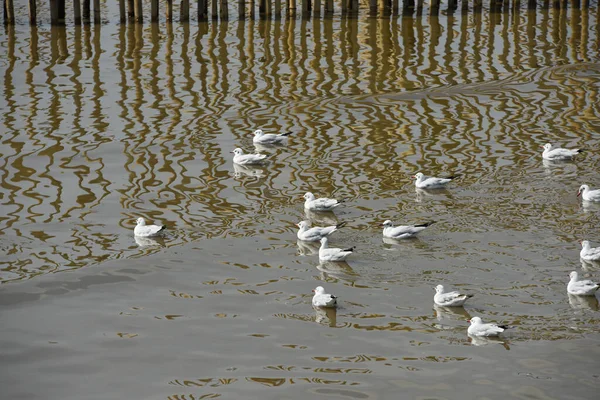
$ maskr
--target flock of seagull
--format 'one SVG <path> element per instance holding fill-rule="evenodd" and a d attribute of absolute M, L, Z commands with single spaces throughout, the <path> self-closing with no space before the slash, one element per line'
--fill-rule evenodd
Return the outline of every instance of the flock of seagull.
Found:
<path fill-rule="evenodd" d="M 318 253 L 320 262 L 343 262 L 356 248 L 336 248 L 328 246 L 328 237 L 346 224 L 346 222 L 324 227 L 312 226 L 309 221 L 302 221 L 297 224 L 299 229 L 297 233 L 298 240 L 305 242 L 321 242 Z M 431 225 L 434 221 L 421 224 L 395 226 L 391 220 L 385 220 L 382 225 L 384 238 L 399 240 L 413 237 Z M 443 307 L 461 307 L 474 295 L 453 291 L 447 291 L 442 284 L 435 286 L 434 304 Z M 484 323 L 480 317 L 472 317 L 467 331 L 469 336 L 482 337 L 497 336 L 510 326 L 491 323 Z M 577 296 L 594 296 L 600 285 L 590 280 L 580 279 L 577 271 L 572 271 L 567 286 L 567 293 Z M 329 198 L 316 198 L 313 193 L 307 192 L 304 196 L 304 209 L 310 212 L 331 212 L 344 202 Z M 427 176 L 419 172 L 413 176 L 416 188 L 425 190 L 443 188 L 458 176 L 452 176 L 444 178 Z M 543 160 L 554 161 L 570 160 L 584 150 L 580 149 L 555 148 L 550 144 L 544 144 Z M 313 289 L 312 305 L 319 308 L 337 307 L 338 301 L 335 295 L 327 293 L 321 285 Z M 250 165 L 260 165 L 265 163 L 267 156 L 263 154 L 245 154 L 241 148 L 232 151 L 234 164 L 245 166 Z M 283 144 L 290 132 L 279 134 L 266 134 L 259 128 L 254 133 L 253 143 L 260 145 L 272 145 Z M 161 235 L 166 226 L 146 225 L 144 218 L 138 218 L 134 233 L 135 237 L 153 237 Z M 580 259 L 590 262 L 600 261 L 600 247 L 592 248 L 588 240 L 583 240 L 581 244 Z M 588 202 L 600 202 L 600 189 L 591 190 L 588 185 L 580 185 L 577 196 Z"/>

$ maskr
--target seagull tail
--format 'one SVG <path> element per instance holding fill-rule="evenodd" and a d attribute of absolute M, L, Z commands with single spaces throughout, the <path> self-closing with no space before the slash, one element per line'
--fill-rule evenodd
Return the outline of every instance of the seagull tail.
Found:
<path fill-rule="evenodd" d="M 498 327 L 507 330 L 505 329 L 509 329 L 513 327 L 512 326 L 506 325 L 497 325 Z"/>
<path fill-rule="evenodd" d="M 471 294 L 466 294 L 465 296 L 468 298 L 471 298 L 475 295 Z"/>
<path fill-rule="evenodd" d="M 165 230 L 167 227 L 166 225 L 162 225 L 161 228 L 156 232 L 161 232 Z"/>
<path fill-rule="evenodd" d="M 576 154 L 580 153 L 587 152 L 587 149 L 583 148 L 579 149 L 576 149 L 575 152 Z"/>
<path fill-rule="evenodd" d="M 452 180 L 457 178 L 461 176 L 461 174 L 456 174 L 452 175 L 445 178 L 448 179 Z"/>
<path fill-rule="evenodd" d="M 290 131 L 289 132 L 281 133 L 280 136 L 287 136 L 292 134 L 294 132 Z"/>
<path fill-rule="evenodd" d="M 348 223 L 345 221 L 342 222 L 336 225 L 336 229 L 337 227 L 338 229 L 346 225 Z"/>
<path fill-rule="evenodd" d="M 417 227 L 427 227 L 435 223 L 437 221 L 431 221 L 426 223 L 415 225 L 413 226 Z"/>
<path fill-rule="evenodd" d="M 348 248 L 342 250 L 344 251 L 353 252 L 356 248 L 356 246 L 355 246 Z"/>

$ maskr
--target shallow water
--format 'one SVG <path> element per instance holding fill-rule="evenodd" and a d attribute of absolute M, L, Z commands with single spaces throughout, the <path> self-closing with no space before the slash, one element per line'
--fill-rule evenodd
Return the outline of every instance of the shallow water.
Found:
<path fill-rule="evenodd" d="M 1 110 L 0 273 L 0 384 L 6 398 L 302 398 L 398 398 L 399 389 L 408 398 L 591 398 L 600 385 L 598 299 L 567 296 L 566 283 L 572 269 L 600 281 L 600 265 L 580 264 L 578 240 L 587 239 L 597 246 L 600 205 L 580 203 L 575 195 L 581 183 L 600 188 L 598 147 L 600 143 L 600 35 L 597 3 L 588 10 L 539 10 L 504 14 L 459 14 L 434 18 L 295 20 L 131 27 L 107 24 L 100 27 L 55 29 L 17 25 L 0 35 Z M 346 264 L 319 265 L 314 246 L 296 242 L 296 222 L 306 218 L 324 223 L 349 222 L 331 237 L 331 246 L 358 246 Z M 230 153 L 236 146 L 253 152 L 252 131 L 259 127 L 268 132 L 294 131 L 285 147 L 261 148 L 271 162 L 261 168 L 235 168 Z M 473 340 L 466 335 L 467 319 L 474 315 L 515 326 L 500 340 Z M 382 241 L 380 224 L 387 218 L 399 223 L 437 222 L 415 239 L 401 242 Z M 433 289 L 439 282 L 475 294 L 461 310 L 433 308 Z M 306 191 L 346 199 L 334 214 L 305 215 L 302 196 Z M 418 171 L 436 175 L 462 174 L 446 190 L 417 193 L 409 176 Z M 590 149 L 571 163 L 543 163 L 540 148 L 545 142 Z M 168 234 L 161 240 L 136 240 L 131 233 L 138 216 L 169 225 Z M 341 298 L 337 312 L 312 309 L 311 290 L 319 284 Z"/>

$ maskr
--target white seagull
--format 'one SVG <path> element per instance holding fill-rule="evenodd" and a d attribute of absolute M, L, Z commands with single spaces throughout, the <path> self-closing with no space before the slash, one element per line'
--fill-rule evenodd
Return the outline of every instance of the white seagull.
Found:
<path fill-rule="evenodd" d="M 468 334 L 474 336 L 483 336 L 488 337 L 493 336 L 497 336 L 505 330 L 510 327 L 506 325 L 498 325 L 491 323 L 483 323 L 480 317 L 473 317 L 468 321 L 471 324 L 468 328 Z"/>
<path fill-rule="evenodd" d="M 435 221 L 428 222 L 423 224 L 402 226 L 394 226 L 391 220 L 386 220 L 382 225 L 384 226 L 383 231 L 383 236 L 387 238 L 396 239 L 402 239 L 414 237 L 415 235 L 434 223 Z"/>
<path fill-rule="evenodd" d="M 592 248 L 589 241 L 585 240 L 583 240 L 582 242 L 581 240 L 582 249 L 580 252 L 580 258 L 584 260 L 585 261 L 600 261 L 600 247 Z"/>
<path fill-rule="evenodd" d="M 262 154 L 244 154 L 242 149 L 237 148 L 231 152 L 234 154 L 233 161 L 235 164 L 244 165 L 256 165 L 263 164 L 266 155 Z"/>
<path fill-rule="evenodd" d="M 325 227 L 312 227 L 308 221 L 302 221 L 297 224 L 299 228 L 297 235 L 298 239 L 305 241 L 314 242 L 318 241 L 322 238 L 328 236 L 346 224 L 346 221 L 339 224 Z"/>
<path fill-rule="evenodd" d="M 467 299 L 474 296 L 470 294 L 464 294 L 456 291 L 448 292 L 444 292 L 444 286 L 440 284 L 435 287 L 436 293 L 434 296 L 434 303 L 437 305 L 447 307 L 458 307 L 463 306 Z"/>
<path fill-rule="evenodd" d="M 584 151 L 583 149 L 573 149 L 557 148 L 553 148 L 552 144 L 548 143 L 543 146 L 544 150 L 542 154 L 543 159 L 554 161 L 569 160 L 573 158 L 577 154 Z"/>
<path fill-rule="evenodd" d="M 312 305 L 316 307 L 336 307 L 337 303 L 337 297 L 330 294 L 326 294 L 324 288 L 321 286 L 319 286 L 312 290 L 315 293 L 312 299 Z"/>
<path fill-rule="evenodd" d="M 420 172 L 411 177 L 416 180 L 415 183 L 416 188 L 423 189 L 431 189 L 442 188 L 446 186 L 450 182 L 458 176 L 458 175 L 451 176 L 446 178 L 428 177 Z"/>
<path fill-rule="evenodd" d="M 355 247 L 345 249 L 337 248 L 328 248 L 328 241 L 327 237 L 320 238 L 321 245 L 319 249 L 319 261 L 343 261 L 354 251 Z"/>
<path fill-rule="evenodd" d="M 306 210 L 315 211 L 330 211 L 342 203 L 335 199 L 326 198 L 322 198 L 316 199 L 313 193 L 308 192 L 304 195 L 305 201 L 304 206 Z"/>
<path fill-rule="evenodd" d="M 167 227 L 163 225 L 147 225 L 144 218 L 141 217 L 137 219 L 137 224 L 134 230 L 134 235 L 140 237 L 152 237 L 161 235 L 162 231 Z"/>
<path fill-rule="evenodd" d="M 254 131 L 253 143 L 258 144 L 266 145 L 283 143 L 288 135 L 289 135 L 293 132 L 288 132 L 280 134 L 265 134 L 260 128 Z"/>
<path fill-rule="evenodd" d="M 578 189 L 577 197 L 581 196 L 584 201 L 595 202 L 600 202 L 600 189 L 592 190 L 588 187 L 590 186 L 584 184 L 580 186 L 579 191 Z"/>
<path fill-rule="evenodd" d="M 590 280 L 579 280 L 578 272 L 572 271 L 569 276 L 570 276 L 570 280 L 567 286 L 567 292 L 572 295 L 589 296 L 593 296 L 600 285 Z"/>

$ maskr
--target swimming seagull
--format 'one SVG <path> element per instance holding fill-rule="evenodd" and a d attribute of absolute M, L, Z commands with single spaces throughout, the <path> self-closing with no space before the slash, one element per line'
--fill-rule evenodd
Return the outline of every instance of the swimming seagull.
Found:
<path fill-rule="evenodd" d="M 572 271 L 569 276 L 570 276 L 570 280 L 567 286 L 567 292 L 572 295 L 589 296 L 593 296 L 600 285 L 590 280 L 579 280 L 578 272 Z"/>
<path fill-rule="evenodd" d="M 600 202 L 600 189 L 592 190 L 590 190 L 589 186 L 584 184 L 580 186 L 579 191 L 578 189 L 577 197 L 581 196 L 584 201 L 595 202 Z"/>
<path fill-rule="evenodd" d="M 435 287 L 436 293 L 434 296 L 434 303 L 437 305 L 447 307 L 458 307 L 463 306 L 467 299 L 473 297 L 473 295 L 460 293 L 456 291 L 448 292 L 444 292 L 444 286 L 440 284 Z"/>
<path fill-rule="evenodd" d="M 492 336 L 497 336 L 505 330 L 511 328 L 507 325 L 498 325 L 491 323 L 483 323 L 480 317 L 473 317 L 468 321 L 471 324 L 468 328 L 468 334 L 474 336 L 483 336 L 487 337 Z"/>
<path fill-rule="evenodd" d="M 330 211 L 342 203 L 335 199 L 326 198 L 322 198 L 316 199 L 313 193 L 308 192 L 304 195 L 305 201 L 304 206 L 306 210 L 315 211 Z"/>
<path fill-rule="evenodd" d="M 258 144 L 266 145 L 273 144 L 279 144 L 285 141 L 286 137 L 293 132 L 288 132 L 280 134 L 265 134 L 260 128 L 254 131 L 253 143 Z"/>
<path fill-rule="evenodd" d="M 315 293 L 312 299 L 312 305 L 316 307 L 336 307 L 337 303 L 337 297 L 330 294 L 326 294 L 324 289 L 321 285 L 312 290 Z"/>
<path fill-rule="evenodd" d="M 423 224 L 402 226 L 394 226 L 391 220 L 387 220 L 382 224 L 384 227 L 383 232 L 383 236 L 387 238 L 396 239 L 402 239 L 414 237 L 415 235 L 434 223 L 435 221 L 428 222 Z"/>
<path fill-rule="evenodd" d="M 305 241 L 314 242 L 318 241 L 322 238 L 328 236 L 346 224 L 346 221 L 339 224 L 325 227 L 312 227 L 308 221 L 302 221 L 297 224 L 299 228 L 297 235 L 298 239 Z"/>
<path fill-rule="evenodd" d="M 446 178 L 428 177 L 423 174 L 419 172 L 410 178 L 416 179 L 415 184 L 416 188 L 423 189 L 431 189 L 442 188 L 458 176 L 456 175 L 450 176 Z"/>
<path fill-rule="evenodd" d="M 134 235 L 140 237 L 148 237 L 159 236 L 164 229 L 167 227 L 163 225 L 147 225 L 144 218 L 141 217 L 137 219 L 137 224 L 134 230 Z"/>
<path fill-rule="evenodd" d="M 592 248 L 589 241 L 585 240 L 583 240 L 582 242 L 581 240 L 582 249 L 580 252 L 580 258 L 586 261 L 600 261 L 600 247 Z"/>
<path fill-rule="evenodd" d="M 320 238 L 321 245 L 319 249 L 319 261 L 342 261 L 354 251 L 355 247 L 348 248 L 344 249 L 338 248 L 328 248 L 328 241 L 327 237 Z"/>
<path fill-rule="evenodd" d="M 554 161 L 569 160 L 579 153 L 584 151 L 584 149 L 573 149 L 557 148 L 553 148 L 552 144 L 548 143 L 543 146 L 544 150 L 542 154 L 543 159 Z"/>
<path fill-rule="evenodd" d="M 263 164 L 266 157 L 266 155 L 262 154 L 244 154 L 242 149 L 237 148 L 232 152 L 234 155 L 233 162 L 240 165 L 256 165 Z"/>

